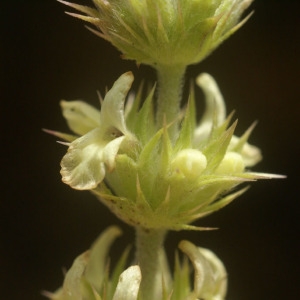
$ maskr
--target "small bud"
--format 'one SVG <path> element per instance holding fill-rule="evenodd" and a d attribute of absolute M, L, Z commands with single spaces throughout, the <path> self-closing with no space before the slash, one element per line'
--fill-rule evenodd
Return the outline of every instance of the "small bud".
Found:
<path fill-rule="evenodd" d="M 181 173 L 186 177 L 191 179 L 195 179 L 200 176 L 200 175 L 206 167 L 207 165 L 207 160 L 205 156 L 200 150 L 192 149 L 185 149 L 178 152 L 178 153 L 175 157 L 171 163 L 171 166 L 175 173 Z"/>
<path fill-rule="evenodd" d="M 225 156 L 218 167 L 215 171 L 215 174 L 223 175 L 228 174 L 240 173 L 244 171 L 244 162 L 242 157 L 240 154 L 233 152 L 229 152 L 225 154 Z"/>

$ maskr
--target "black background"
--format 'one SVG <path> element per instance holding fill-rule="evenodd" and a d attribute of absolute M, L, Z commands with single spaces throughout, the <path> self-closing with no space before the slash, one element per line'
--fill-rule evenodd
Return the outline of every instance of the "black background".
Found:
<path fill-rule="evenodd" d="M 96 89 L 103 93 L 124 71 L 132 70 L 136 76 L 135 89 L 143 77 L 154 82 L 156 74 L 150 69 L 143 66 L 139 68 L 132 62 L 121 60 L 120 55 L 112 46 L 93 35 L 85 29 L 82 23 L 64 14 L 65 7 L 53 0 L 19 1 L 2 0 L 0 5 L 1 35 L 1 173 L 1 196 L 0 299 L 42 300 L 40 293 L 43 289 L 54 291 L 62 282 L 62 267 L 69 268 L 74 258 L 89 247 L 92 242 L 103 229 L 112 224 L 118 224 L 124 227 L 124 236 L 116 242 L 112 252 L 113 259 L 121 252 L 125 244 L 134 242 L 134 231 L 120 222 L 88 192 L 74 191 L 60 181 L 59 162 L 66 150 L 64 146 L 54 143 L 56 139 L 42 132 L 40 128 L 46 128 L 67 131 L 67 127 L 61 115 L 58 103 L 61 98 L 70 99 L 82 98 L 91 103 L 97 105 Z M 256 11 L 248 23 L 200 65 L 189 67 L 187 74 L 189 80 L 204 71 L 211 73 L 217 80 L 227 102 L 228 111 L 235 109 L 239 122 L 237 133 L 241 134 L 254 120 L 260 121 L 249 142 L 260 146 L 265 158 L 254 170 L 288 175 L 287 180 L 276 180 L 254 183 L 248 192 L 222 211 L 197 222 L 198 226 L 218 226 L 220 230 L 212 232 L 188 232 L 170 233 L 167 240 L 167 248 L 172 254 L 181 238 L 189 239 L 200 246 L 210 248 L 223 259 L 229 274 L 229 286 L 228 299 L 234 300 L 273 299 L 299 299 L 299 192 L 299 99 L 299 17 L 300 5 L 298 1 L 268 1 L 258 0 L 251 7 Z"/>

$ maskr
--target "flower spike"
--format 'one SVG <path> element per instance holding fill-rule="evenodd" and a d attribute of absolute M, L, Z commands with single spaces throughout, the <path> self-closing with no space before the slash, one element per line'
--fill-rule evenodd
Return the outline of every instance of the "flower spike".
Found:
<path fill-rule="evenodd" d="M 284 178 L 283 176 L 249 171 L 262 159 L 260 149 L 248 143 L 256 122 L 240 137 L 235 135 L 237 121 L 233 120 L 233 112 L 227 116 L 225 103 L 220 89 L 212 76 L 203 72 L 195 82 L 203 91 L 205 98 L 205 110 L 201 119 L 197 120 L 195 95 L 191 86 L 187 107 L 181 108 L 185 73 L 188 65 L 200 62 L 248 20 L 251 14 L 243 20 L 242 16 L 253 0 L 92 0 L 94 8 L 61 0 L 57 0 L 75 11 L 66 13 L 92 25 L 91 31 L 108 41 L 122 52 L 123 58 L 152 66 L 157 72 L 158 81 L 144 100 L 142 86 L 137 93 L 128 94 L 134 79 L 131 71 L 121 75 L 106 93 L 104 99 L 98 94 L 101 106 L 100 111 L 80 100 L 60 102 L 63 115 L 73 135 L 50 130 L 44 130 L 66 142 L 58 142 L 69 148 L 61 161 L 62 181 L 77 190 L 89 190 L 120 219 L 136 229 L 136 256 L 132 266 L 127 267 L 130 247 L 126 248 L 111 273 L 108 255 L 111 244 L 122 232 L 115 226 L 103 232 L 90 249 L 77 257 L 65 277 L 62 287 L 54 293 L 43 293 L 52 300 L 225 300 L 227 288 L 227 272 L 219 258 L 210 250 L 198 247 L 187 241 L 181 241 L 179 247 L 186 256 L 181 263 L 176 252 L 174 276 L 170 271 L 163 243 L 168 230 L 213 230 L 218 228 L 192 225 L 192 223 L 226 206 L 248 189 L 247 184 L 259 179 Z M 194 279 L 191 283 L 191 266 L 194 270 Z"/>

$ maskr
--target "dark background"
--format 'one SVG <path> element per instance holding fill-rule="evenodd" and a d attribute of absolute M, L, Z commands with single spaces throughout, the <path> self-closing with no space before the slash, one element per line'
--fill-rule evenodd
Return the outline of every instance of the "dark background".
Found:
<path fill-rule="evenodd" d="M 136 76 L 135 88 L 142 79 L 155 80 L 154 72 L 146 67 L 137 68 L 133 62 L 121 60 L 117 51 L 110 45 L 88 32 L 81 22 L 63 14 L 65 7 L 53 0 L 19 1 L 2 0 L 0 5 L 1 55 L 1 187 L 0 299 L 43 300 L 40 292 L 44 289 L 53 291 L 62 284 L 62 267 L 69 267 L 76 256 L 87 249 L 100 232 L 111 224 L 122 224 L 88 192 L 74 191 L 60 181 L 59 162 L 66 150 L 64 146 L 55 143 L 56 139 L 42 132 L 41 127 L 65 131 L 67 127 L 62 117 L 58 103 L 61 98 L 70 99 L 82 98 L 91 103 L 97 105 L 96 89 L 103 93 L 124 71 L 132 70 Z M 217 79 L 227 103 L 228 111 L 235 109 L 239 124 L 237 132 L 241 134 L 256 119 L 259 123 L 250 141 L 262 149 L 265 159 L 256 167 L 257 171 L 287 174 L 287 180 L 276 180 L 254 183 L 248 192 L 222 211 L 197 222 L 198 226 L 218 226 L 220 230 L 212 232 L 188 232 L 170 233 L 166 246 L 172 254 L 179 241 L 184 238 L 216 252 L 224 262 L 229 274 L 229 286 L 228 299 L 234 300 L 273 299 L 300 299 L 299 284 L 299 173 L 299 43 L 299 17 L 300 5 L 298 1 L 270 1 L 258 0 L 251 6 L 256 12 L 245 26 L 201 64 L 188 69 L 187 78 L 191 79 L 203 71 L 209 72 Z M 112 256 L 116 257 L 126 243 L 134 241 L 134 231 L 124 225 L 124 236 L 116 242 Z"/>

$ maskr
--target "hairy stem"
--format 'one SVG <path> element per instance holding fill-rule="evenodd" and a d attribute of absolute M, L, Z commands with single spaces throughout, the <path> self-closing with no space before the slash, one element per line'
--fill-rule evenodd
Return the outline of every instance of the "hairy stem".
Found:
<path fill-rule="evenodd" d="M 175 121 L 179 114 L 180 110 L 181 97 L 182 97 L 183 82 L 186 66 L 166 66 L 162 65 L 157 67 L 158 85 L 157 116 L 156 114 L 158 127 L 161 128 L 166 120 L 167 124 L 174 121 Z M 175 140 L 178 130 L 177 122 L 170 129 L 170 135 L 172 140 Z"/>
<path fill-rule="evenodd" d="M 164 255 L 163 244 L 165 238 L 166 232 L 160 229 L 146 229 L 138 227 L 136 229 L 136 245 L 137 249 L 136 256 L 137 262 L 141 269 L 142 276 L 142 280 L 140 288 L 140 298 L 143 300 L 148 300 L 161 299 L 162 295 L 162 281 L 163 283 L 162 265 L 161 260 Z"/>

